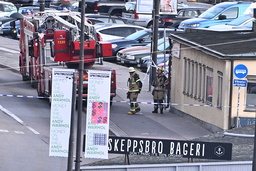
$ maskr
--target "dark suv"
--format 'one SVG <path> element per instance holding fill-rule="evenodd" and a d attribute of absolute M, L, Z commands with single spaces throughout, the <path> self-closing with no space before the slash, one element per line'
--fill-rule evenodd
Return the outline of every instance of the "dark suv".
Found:
<path fill-rule="evenodd" d="M 85 11 L 87 13 L 95 13 L 106 14 L 118 16 L 121 16 L 122 14 L 123 9 L 125 4 L 128 0 L 86 0 L 86 4 Z"/>
<path fill-rule="evenodd" d="M 152 41 L 152 30 L 150 29 L 144 29 L 146 30 L 141 30 L 134 33 L 124 38 L 120 39 L 107 40 L 112 44 L 112 47 L 113 57 L 109 58 L 107 58 L 107 60 L 116 62 L 116 56 L 117 52 L 125 48 L 135 46 L 139 46 L 146 45 Z M 170 33 L 178 32 L 179 30 L 159 28 L 158 33 L 158 39 L 169 36 Z"/>
<path fill-rule="evenodd" d="M 178 8 L 178 14 L 176 15 L 160 15 L 160 25 L 163 27 L 178 28 L 179 25 L 183 20 L 197 17 L 209 8 L 197 7 L 181 7 L 183 8 Z"/>

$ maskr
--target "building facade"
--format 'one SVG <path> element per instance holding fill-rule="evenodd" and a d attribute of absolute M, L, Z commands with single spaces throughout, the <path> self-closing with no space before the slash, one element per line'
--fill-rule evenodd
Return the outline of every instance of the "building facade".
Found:
<path fill-rule="evenodd" d="M 207 127 L 212 130 L 221 129 L 228 129 L 232 127 L 236 127 L 251 124 L 255 121 L 256 89 L 256 50 L 254 46 L 256 42 L 254 38 L 256 35 L 254 32 L 228 32 L 198 31 L 189 31 L 191 32 L 171 34 L 170 38 L 173 43 L 172 50 L 172 67 L 171 71 L 172 75 L 171 88 L 171 103 L 176 104 L 171 106 L 171 111 L 178 113 L 185 113 L 201 122 Z M 248 68 L 245 78 L 236 78 L 235 69 L 240 64 Z M 235 80 L 244 84 L 234 84 Z M 243 124 L 240 123 L 243 118 Z"/>

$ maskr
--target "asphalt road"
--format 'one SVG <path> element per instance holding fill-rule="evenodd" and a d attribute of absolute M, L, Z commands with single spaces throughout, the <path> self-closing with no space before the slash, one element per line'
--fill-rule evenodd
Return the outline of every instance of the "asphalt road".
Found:
<path fill-rule="evenodd" d="M 233 156 L 232 160 L 252 160 L 253 144 L 252 138 L 244 138 L 239 137 L 233 138 L 234 137 L 224 135 L 224 132 L 213 134 L 196 123 L 186 118 L 175 115 L 166 110 L 165 110 L 163 115 L 157 114 L 152 114 L 153 105 L 147 102 L 152 102 L 152 96 L 148 84 L 147 77 L 144 73 L 138 72 L 143 80 L 144 84 L 141 94 L 139 96 L 138 101 L 143 102 L 140 104 L 142 109 L 140 113 L 136 115 L 126 115 L 129 109 L 129 105 L 126 98 L 127 86 L 126 84 L 129 74 L 126 67 L 110 63 L 105 63 L 110 67 L 115 68 L 117 72 L 117 96 L 114 100 L 113 105 L 111 108 L 110 128 L 111 132 L 118 136 L 149 138 L 160 138 L 178 140 L 195 140 L 215 142 L 233 142 Z M 18 47 L 19 47 L 18 41 L 0 37 L 0 49 L 1 55 L 0 65 L 2 69 L 9 69 L 17 73 L 19 69 L 18 65 L 19 53 Z M 159 158 L 140 156 L 131 156 L 131 164 L 144 163 L 159 163 L 182 162 L 187 162 L 187 159 L 163 158 Z M 82 159 L 81 165 L 89 164 L 93 164 L 97 165 L 102 164 L 123 164 L 124 156 L 110 154 L 110 160 L 100 160 Z M 247 128 L 230 130 L 231 132 L 236 133 L 240 132 L 244 134 L 253 134 L 254 127 Z M 3 120 L 5 120 L 7 116 L 2 116 Z"/>

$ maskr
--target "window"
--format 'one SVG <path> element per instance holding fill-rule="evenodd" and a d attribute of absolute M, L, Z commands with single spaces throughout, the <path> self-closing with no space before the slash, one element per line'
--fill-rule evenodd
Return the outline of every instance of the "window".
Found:
<path fill-rule="evenodd" d="M 226 19 L 233 19 L 238 17 L 238 7 L 233 7 L 235 8 L 231 8 L 227 10 L 220 15 L 222 15 L 226 16 Z"/>
<path fill-rule="evenodd" d="M 188 66 L 187 71 L 187 76 L 188 74 L 187 81 L 187 94 L 189 97 L 189 95 L 191 88 L 191 71 L 190 73 L 191 69 L 191 61 L 189 58 L 187 64 L 188 65 L 187 68 Z"/>
<path fill-rule="evenodd" d="M 194 79 L 195 75 L 194 70 L 195 66 L 194 68 L 195 65 L 193 60 L 191 60 L 191 68 L 190 72 L 191 74 L 190 79 L 191 77 L 190 81 L 191 83 L 190 87 L 191 87 L 190 93 L 190 97 L 193 97 L 194 91 L 194 86 L 195 88 L 194 84 L 195 80 Z"/>
<path fill-rule="evenodd" d="M 248 81 L 247 86 L 246 104 L 246 109 L 252 110 L 252 108 L 254 112 L 256 108 L 256 106 L 255 108 L 256 102 L 255 98 L 256 100 L 256 76 L 247 76 Z"/>
<path fill-rule="evenodd" d="M 111 27 L 111 29 L 107 29 L 100 31 L 100 33 L 105 34 L 111 35 L 115 35 L 114 31 Z"/>
<path fill-rule="evenodd" d="M 129 35 L 135 32 L 135 29 L 134 28 L 120 27 L 118 28 L 110 28 L 105 30 L 99 31 L 103 34 L 104 34 L 116 36 L 124 37 Z"/>
<path fill-rule="evenodd" d="M 177 17 L 183 17 L 185 14 L 184 15 L 185 11 L 183 10 L 181 11 L 177 14 Z"/>
<path fill-rule="evenodd" d="M 198 99 L 198 91 L 199 93 L 198 86 L 199 85 L 198 78 L 199 73 L 198 70 L 198 65 L 199 67 L 198 62 L 195 62 L 195 72 L 194 76 L 195 74 L 194 85 L 194 90 L 195 94 L 194 92 L 194 98 L 197 99 Z"/>
<path fill-rule="evenodd" d="M 184 78 L 184 81 L 183 84 L 184 82 L 183 87 L 183 94 L 186 94 L 187 92 L 187 58 L 184 58 L 184 73 L 183 71 L 184 75 L 183 74 Z"/>
<path fill-rule="evenodd" d="M 145 41 L 143 42 L 150 42 L 151 40 L 151 35 L 149 34 L 147 34 L 142 37 L 140 38 L 143 40 Z"/>
<path fill-rule="evenodd" d="M 223 84 L 223 73 L 219 71 L 217 72 L 218 74 L 218 89 L 217 100 L 217 104 L 218 108 L 222 109 L 222 104 L 223 106 L 222 102 L 222 98 Z"/>
<path fill-rule="evenodd" d="M 213 69 L 203 64 L 193 60 L 184 57 L 184 64 L 183 62 L 184 67 L 183 78 L 184 76 L 183 87 L 183 94 L 195 99 L 203 103 L 212 104 L 213 88 Z M 220 71 L 219 73 L 218 84 L 218 104 L 222 106 L 222 97 L 223 75 Z"/>
<path fill-rule="evenodd" d="M 206 75 L 207 73 L 206 80 L 206 102 L 211 104 L 212 103 L 213 87 L 213 69 L 208 67 L 207 66 L 207 71 Z"/>
<path fill-rule="evenodd" d="M 4 12 L 8 12 L 17 11 L 17 9 L 14 5 L 4 4 L 3 5 Z"/>
<path fill-rule="evenodd" d="M 203 103 L 205 102 L 205 98 L 206 86 L 206 66 L 204 65 L 202 65 L 202 74 L 201 87 L 202 85 L 201 94 L 201 96 L 202 94 L 201 99 Z"/>
<path fill-rule="evenodd" d="M 203 68 L 201 63 L 199 63 L 198 66 L 199 66 L 198 81 L 198 100 L 201 101 L 202 99 L 202 80 L 203 76 L 202 78 L 203 73 L 202 75 L 203 71 Z"/>
<path fill-rule="evenodd" d="M 198 16 L 196 11 L 188 11 L 187 16 L 190 17 L 197 17 Z"/>

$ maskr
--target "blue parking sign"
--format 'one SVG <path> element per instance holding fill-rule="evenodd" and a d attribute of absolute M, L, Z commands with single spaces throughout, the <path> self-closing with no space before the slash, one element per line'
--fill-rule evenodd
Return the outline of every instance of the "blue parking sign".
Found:
<path fill-rule="evenodd" d="M 234 69 L 234 75 L 238 78 L 245 78 L 246 77 L 248 73 L 248 69 L 245 65 L 241 64 L 237 65 Z"/>

